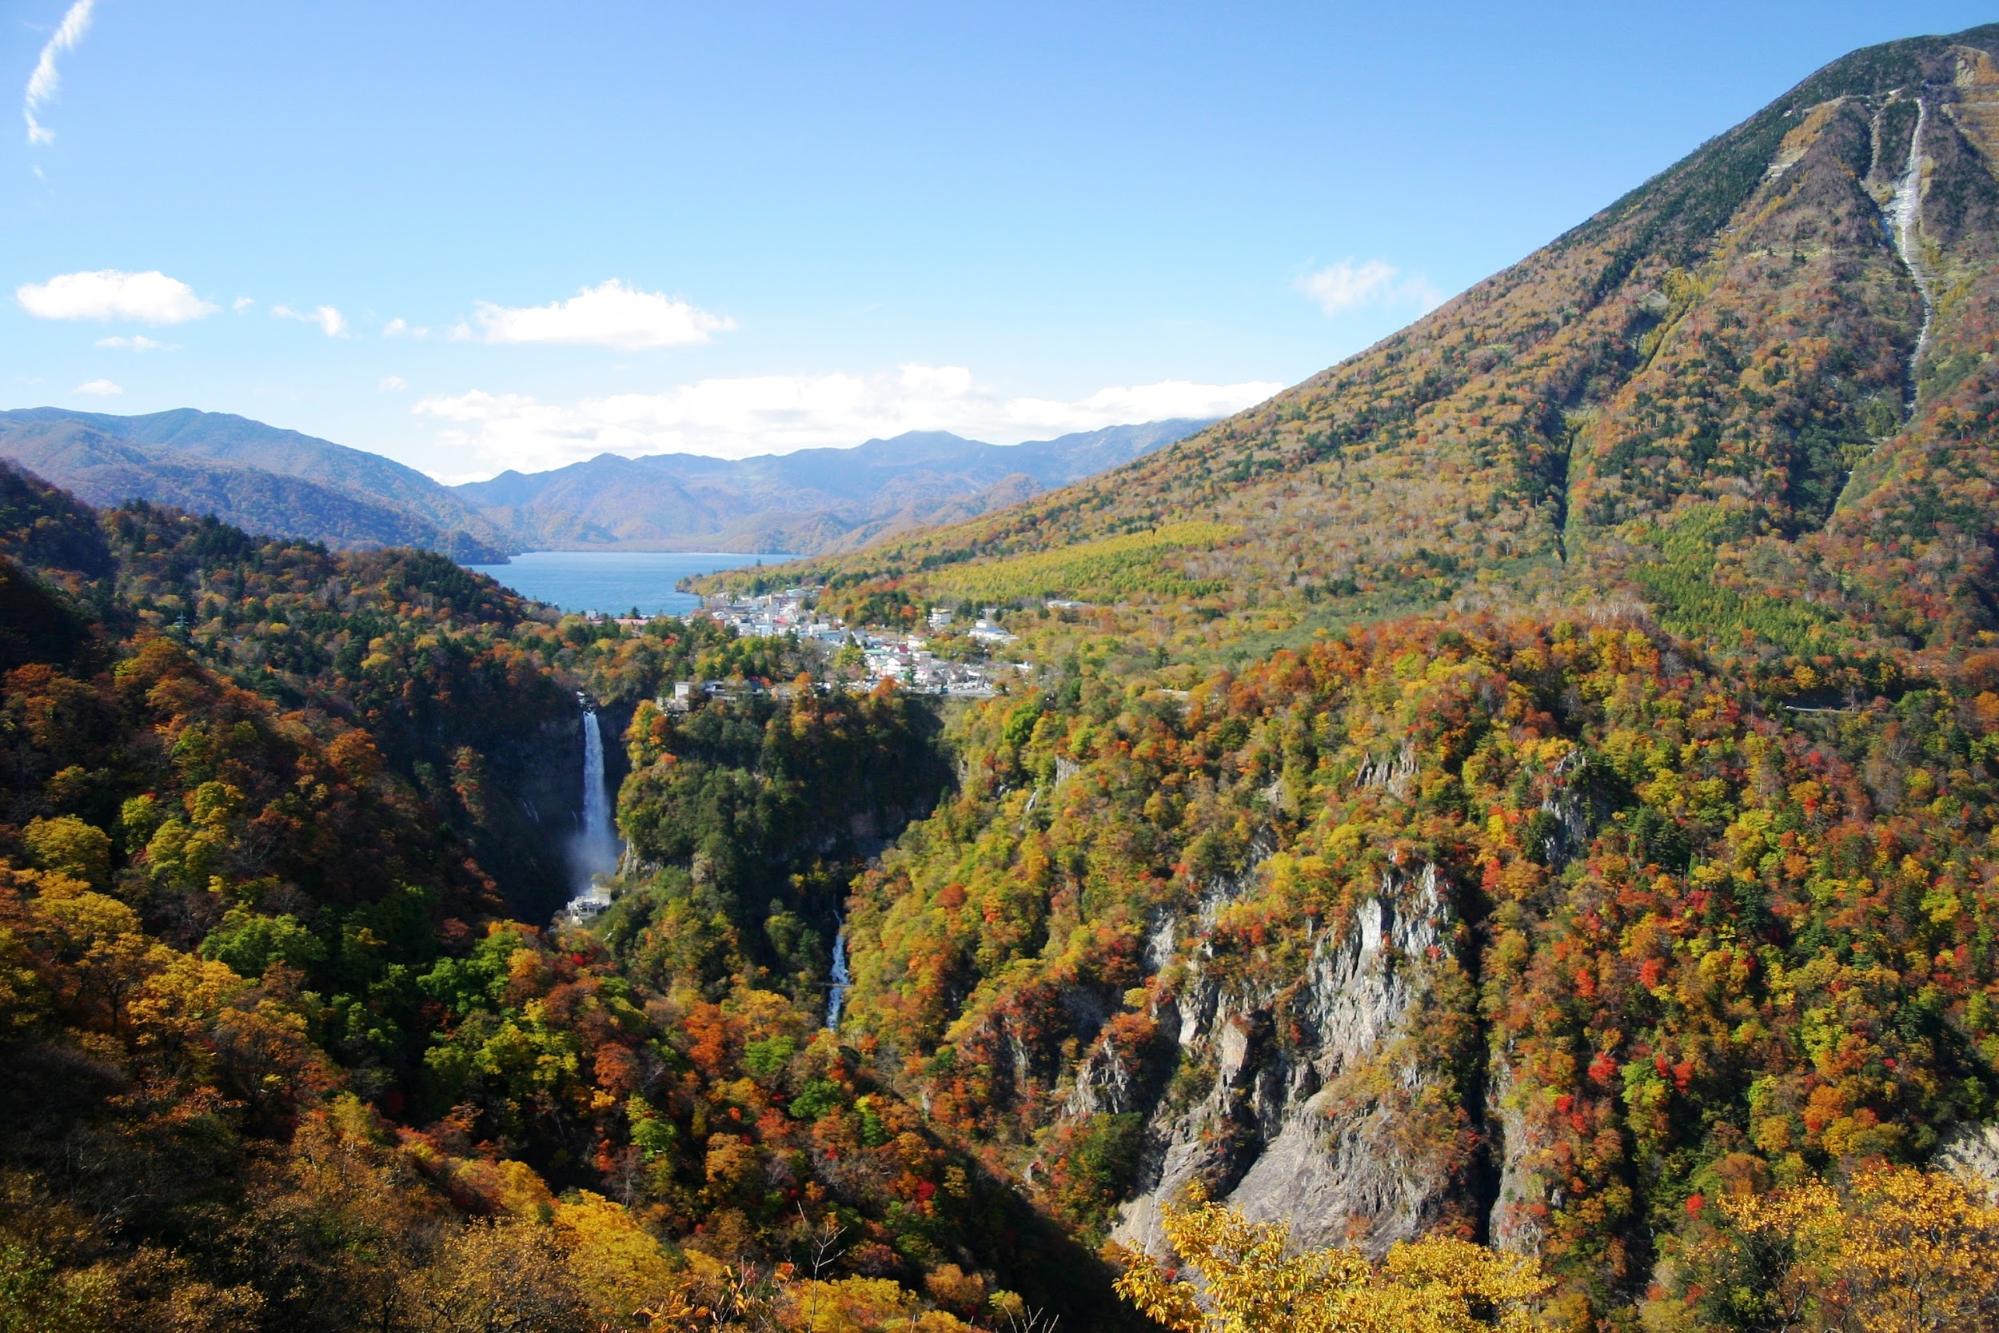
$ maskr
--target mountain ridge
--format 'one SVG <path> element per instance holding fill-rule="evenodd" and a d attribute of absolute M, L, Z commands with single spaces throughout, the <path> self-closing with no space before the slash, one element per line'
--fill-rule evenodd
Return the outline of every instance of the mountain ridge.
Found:
<path fill-rule="evenodd" d="M 634 457 L 609 454 L 533 475 L 511 471 L 453 489 L 525 545 L 533 547 L 785 551 L 845 550 L 918 526 L 967 518 L 1160 448 L 1204 424 L 1184 418 L 1084 431 L 1015 445 L 995 445 L 943 431 L 913 431 L 848 447 L 824 447 L 734 460 L 674 452 Z"/>
<path fill-rule="evenodd" d="M 1992 501 L 1982 493 L 1982 434 L 1955 448 L 1999 388 L 1990 357 L 1999 226 L 1999 24 L 1953 36 L 1909 39 L 1845 56 L 1544 246 L 1390 337 L 1258 405 L 1120 468 L 958 526 L 885 541 L 868 551 L 769 575 L 831 582 L 861 598 L 874 591 L 1026 601 L 1056 596 L 1149 608 L 1191 600 L 1228 623 L 1206 640 L 1290 644 L 1357 618 L 1471 602 L 1638 598 L 1682 626 L 1723 605 L 1736 622 L 1790 615 L 1789 649 L 1822 639 L 1945 642 L 1994 628 L 1974 584 L 1991 565 Z M 1931 312 L 1895 237 L 1904 225 L 1939 298 Z M 1801 593 L 1786 612 L 1764 591 L 1778 565 Z M 1950 550 L 1923 532 L 1938 506 L 1954 509 Z M 1718 569 L 1692 568 L 1688 542 L 1716 547 Z M 1913 158 L 1916 187 L 1896 206 Z M 1903 612 L 1919 593 L 1923 617 Z"/>
<path fill-rule="evenodd" d="M 251 531 L 351 548 L 419 546 L 472 563 L 494 563 L 527 549 L 625 549 L 808 552 L 849 549 L 912 527 L 967 519 L 1151 451 L 1206 423 L 1181 419 L 1112 427 L 1009 446 L 992 445 L 941 431 L 914 432 L 853 446 L 729 460 L 682 453 L 630 457 L 608 454 L 542 473 L 505 472 L 490 480 L 451 487 L 381 455 L 234 415 L 186 408 L 132 417 L 45 407 L 0 412 L 0 455 L 98 506 L 139 499 L 216 517 Z"/>
<path fill-rule="evenodd" d="M 990 603 L 1038 671 L 1019 692 L 966 713 L 952 739 L 961 785 L 859 883 L 843 919 L 855 979 L 842 1032 L 896 1073 L 896 1088 L 1107 1235 L 1176 1265 L 1187 1255 L 1160 1220 L 1189 1187 L 1306 1247 L 1336 1241 L 1377 1253 L 1441 1229 L 1539 1258 L 1564 1287 L 1537 1327 L 1846 1327 L 1787 1300 L 1857 1271 L 1844 1258 L 1754 1260 L 1740 1219 L 1802 1180 L 1834 1200 L 1882 1166 L 1955 1168 L 1999 1137 L 1992 845 L 1999 676 L 1999 25 L 1848 55 L 1556 240 L 1377 345 L 1167 450 L 1008 510 L 843 556 L 701 579 L 703 588 L 823 584 L 822 608 L 913 625 L 931 601 Z M 1967 1188 L 1993 1180 L 1986 1150 Z"/>
<path fill-rule="evenodd" d="M 184 408 L 137 416 L 121 416 L 45 407 L 0 412 L 0 454 L 96 505 L 114 505 L 135 497 L 221 518 L 248 530 L 354 547 L 421 546 L 473 561 L 504 556 L 507 538 L 438 482 L 386 457 L 231 414 Z"/>

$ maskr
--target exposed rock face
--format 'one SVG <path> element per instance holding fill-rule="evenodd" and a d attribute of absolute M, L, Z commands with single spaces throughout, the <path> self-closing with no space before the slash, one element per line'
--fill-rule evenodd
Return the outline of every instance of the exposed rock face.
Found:
<path fill-rule="evenodd" d="M 1448 940 L 1447 909 L 1434 865 L 1410 875 L 1386 875 L 1378 894 L 1362 902 L 1344 930 L 1322 933 L 1314 944 L 1303 984 L 1280 1001 L 1276 994 L 1226 994 L 1204 972 L 1197 947 L 1179 996 L 1157 1017 L 1177 1035 L 1182 1070 L 1213 1071 L 1212 1083 L 1188 1100 L 1186 1074 L 1151 1107 L 1139 1192 L 1126 1207 L 1113 1238 L 1158 1252 L 1164 1248 L 1159 1209 L 1196 1181 L 1255 1220 L 1285 1220 L 1301 1246 L 1350 1241 L 1377 1252 L 1434 1222 L 1452 1182 L 1445 1160 L 1397 1130 L 1403 1108 L 1439 1076 L 1399 1049 L 1425 988 L 1429 957 Z M 1095 1055 L 1085 1063 L 1067 1110 L 1133 1110 L 1132 1088 L 1117 1062 Z M 1153 937 L 1153 956 L 1173 951 L 1170 921 Z"/>
<path fill-rule="evenodd" d="M 1080 1118 L 1098 1114 L 1119 1114 L 1132 1110 L 1140 1093 L 1138 1077 L 1109 1044 L 1098 1044 L 1079 1069 L 1077 1080 L 1063 1107 L 1064 1116 Z"/>
<path fill-rule="evenodd" d="M 1999 1199 L 1999 1123 L 1989 1123 L 1984 1125 L 1960 1127 L 1945 1138 L 1935 1156 L 1935 1165 L 1969 1182 L 1981 1185 Z"/>
<path fill-rule="evenodd" d="M 1538 1247 L 1549 1185 L 1529 1167 L 1526 1119 L 1511 1102 L 1513 1075 L 1501 1051 L 1463 1051 L 1482 1072 L 1458 1087 L 1435 1046 L 1419 1053 L 1417 1039 L 1436 1016 L 1432 985 L 1469 942 L 1453 930 L 1449 892 L 1434 864 L 1388 873 L 1342 928 L 1317 935 L 1298 984 L 1247 992 L 1229 988 L 1212 965 L 1205 938 L 1229 903 L 1252 893 L 1273 842 L 1260 837 L 1244 870 L 1212 881 L 1191 912 L 1156 918 L 1143 943 L 1147 970 L 1184 969 L 1175 997 L 1154 1014 L 1178 1071 L 1169 1084 L 1160 1069 L 1135 1068 L 1101 1042 L 1084 1057 L 1063 1108 L 1068 1117 L 1137 1111 L 1147 1115 L 1144 1164 L 1113 1238 L 1161 1251 L 1160 1209 L 1194 1182 L 1254 1220 L 1283 1220 L 1300 1246 L 1348 1242 L 1375 1253 L 1451 1218 L 1487 1228 L 1493 1244 L 1521 1252 Z M 1557 868 L 1588 847 L 1604 817 L 1584 752 L 1568 753 L 1544 775 L 1542 854 Z M 1394 756 L 1365 766 L 1358 781 L 1390 789 L 1406 779 L 1407 761 Z M 1465 1156 L 1468 1128 L 1483 1145 L 1483 1161 Z"/>
<path fill-rule="evenodd" d="M 1511 1070 L 1503 1061 L 1495 1060 L 1488 1067 L 1487 1106 L 1497 1168 L 1497 1187 L 1489 1219 L 1491 1243 L 1497 1248 L 1517 1253 L 1537 1252 L 1545 1228 L 1534 1206 L 1547 1203 L 1546 1184 L 1531 1172 L 1524 1161 L 1527 1132 L 1524 1114 L 1510 1103 L 1509 1093 L 1513 1085 Z"/>
<path fill-rule="evenodd" d="M 1586 793 L 1575 782 L 1586 766 L 1585 754 L 1578 750 L 1571 752 L 1558 762 L 1550 775 L 1551 790 L 1540 805 L 1541 812 L 1550 817 L 1550 825 L 1544 841 L 1543 855 L 1549 865 L 1559 868 L 1587 848 L 1597 822 Z"/>
<path fill-rule="evenodd" d="M 1378 787 L 1386 789 L 1401 797 L 1406 797 L 1417 770 L 1417 757 L 1413 745 L 1405 742 L 1393 757 L 1371 759 L 1364 763 L 1356 777 L 1356 787 Z"/>

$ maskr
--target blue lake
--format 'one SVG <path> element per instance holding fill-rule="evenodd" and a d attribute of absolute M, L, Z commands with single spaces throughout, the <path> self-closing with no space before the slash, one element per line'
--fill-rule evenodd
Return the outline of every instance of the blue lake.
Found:
<path fill-rule="evenodd" d="M 699 607 L 698 597 L 675 590 L 680 579 L 721 570 L 784 562 L 794 557 L 772 554 L 598 551 L 580 552 L 546 551 L 514 556 L 509 564 L 467 566 L 530 598 L 554 605 L 565 611 L 625 615 L 635 607 L 643 614 L 683 615 Z"/>

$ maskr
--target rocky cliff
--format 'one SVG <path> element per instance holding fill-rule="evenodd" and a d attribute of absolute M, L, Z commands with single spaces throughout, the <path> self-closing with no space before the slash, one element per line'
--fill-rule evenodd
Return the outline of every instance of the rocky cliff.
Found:
<path fill-rule="evenodd" d="M 1158 1210 L 1195 1184 L 1256 1220 L 1285 1220 L 1301 1245 L 1352 1242 L 1376 1252 L 1419 1233 L 1442 1214 L 1455 1175 L 1448 1155 L 1408 1142 L 1408 1113 L 1443 1092 L 1437 1072 L 1410 1058 L 1403 1039 L 1420 1016 L 1436 954 L 1450 946 L 1449 911 L 1433 864 L 1407 877 L 1385 876 L 1378 895 L 1361 903 L 1346 928 L 1319 932 L 1301 986 L 1232 993 L 1205 975 L 1200 927 L 1175 955 L 1185 978 L 1159 1014 L 1175 1034 L 1180 1067 L 1210 1075 L 1206 1091 L 1188 1103 L 1168 1092 L 1147 1107 L 1145 1152 L 1137 1193 L 1124 1209 L 1113 1238 L 1163 1254 Z M 1123 1067 L 1101 1055 L 1084 1065 L 1067 1108 L 1073 1113 L 1135 1109 L 1130 1083 L 1107 1071 Z"/>

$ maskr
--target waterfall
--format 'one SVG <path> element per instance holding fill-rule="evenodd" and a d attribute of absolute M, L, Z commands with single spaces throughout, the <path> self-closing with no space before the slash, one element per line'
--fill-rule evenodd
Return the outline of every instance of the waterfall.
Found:
<path fill-rule="evenodd" d="M 1917 389 L 1919 366 L 1928 348 L 1934 311 L 1934 302 L 1931 283 L 1922 265 L 1918 232 L 1921 209 L 1921 145 L 1926 124 L 1927 109 L 1919 93 L 1917 99 L 1918 118 L 1913 130 L 1905 169 L 1885 210 L 1891 242 L 1918 290 L 1923 306 L 1923 323 L 1908 365 L 1907 406 L 1913 412 Z"/>
<path fill-rule="evenodd" d="M 572 898 L 580 898 L 589 894 L 598 876 L 611 873 L 616 867 L 619 856 L 618 842 L 612 821 L 609 794 L 606 783 L 603 741 L 597 711 L 586 704 L 582 716 L 584 750 L 581 813 L 581 828 L 572 846 L 574 878 Z"/>
<path fill-rule="evenodd" d="M 830 974 L 829 993 L 825 1027 L 837 1031 L 844 1006 L 846 992 L 851 983 L 848 959 L 844 919 L 839 924 L 834 942 Z"/>

